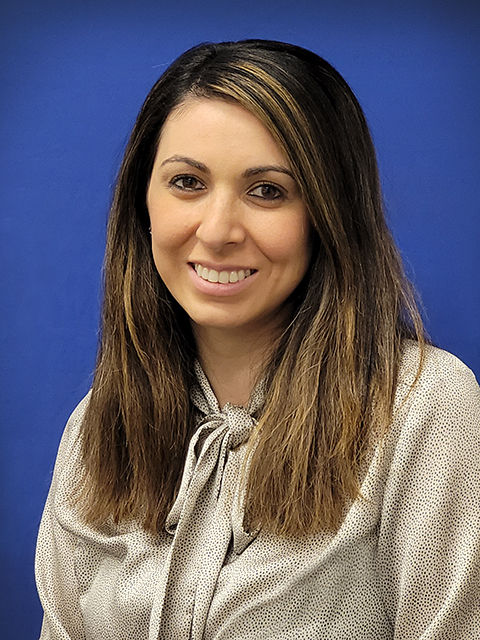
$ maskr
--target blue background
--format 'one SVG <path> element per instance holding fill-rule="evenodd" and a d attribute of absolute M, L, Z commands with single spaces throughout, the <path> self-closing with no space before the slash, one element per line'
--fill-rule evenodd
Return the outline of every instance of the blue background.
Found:
<path fill-rule="evenodd" d="M 423 299 L 427 327 L 434 341 L 463 359 L 480 376 L 479 212 L 480 110 L 480 2 L 319 2 L 296 1 L 184 2 L 24 2 L 3 2 L 0 13 L 1 264 L 2 295 L 1 438 L 1 636 L 6 640 L 36 638 L 42 616 L 34 585 L 33 562 L 35 538 L 61 432 L 69 413 L 89 387 L 96 352 L 100 278 L 106 220 L 114 179 L 134 117 L 151 85 L 178 53 L 201 41 L 260 37 L 290 41 L 311 48 L 331 61 L 351 84 L 366 112 L 377 148 L 389 220 L 410 274 Z"/>

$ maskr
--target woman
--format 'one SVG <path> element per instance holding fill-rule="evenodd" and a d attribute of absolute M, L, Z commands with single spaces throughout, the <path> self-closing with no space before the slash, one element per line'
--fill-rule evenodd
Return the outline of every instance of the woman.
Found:
<path fill-rule="evenodd" d="M 167 70 L 150 92 L 138 117 L 120 171 L 108 229 L 102 335 L 93 388 L 67 422 L 39 534 L 36 581 L 45 611 L 42 639 L 313 639 L 474 639 L 480 628 L 480 533 L 479 388 L 472 373 L 453 356 L 426 344 L 415 302 L 384 219 L 374 151 L 363 113 L 347 84 L 327 62 L 303 48 L 276 42 L 254 41 L 201 45 L 186 52 Z"/>

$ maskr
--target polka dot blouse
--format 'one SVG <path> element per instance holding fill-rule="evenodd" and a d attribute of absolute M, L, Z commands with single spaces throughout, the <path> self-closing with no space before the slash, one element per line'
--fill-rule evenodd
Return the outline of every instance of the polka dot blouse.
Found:
<path fill-rule="evenodd" d="M 338 532 L 299 539 L 282 539 L 262 530 L 250 535 L 242 527 L 242 502 L 238 480 L 247 438 L 262 400 L 262 389 L 257 387 L 246 409 L 227 404 L 221 409 L 203 372 L 197 365 L 198 384 L 192 391 L 192 400 L 198 411 L 198 427 L 190 443 L 179 493 L 161 534 L 154 536 L 132 523 L 98 530 L 84 524 L 67 500 L 81 463 L 79 437 L 88 396 L 81 402 L 69 420 L 60 446 L 52 483 L 40 527 L 36 560 L 36 580 L 44 612 L 41 640 L 70 640 L 480 640 L 480 390 L 471 371 L 453 355 L 429 346 L 422 376 L 410 394 L 419 355 L 415 343 L 407 343 L 398 383 L 393 423 L 382 446 L 376 448 L 362 482 L 362 498 L 352 504 Z"/>

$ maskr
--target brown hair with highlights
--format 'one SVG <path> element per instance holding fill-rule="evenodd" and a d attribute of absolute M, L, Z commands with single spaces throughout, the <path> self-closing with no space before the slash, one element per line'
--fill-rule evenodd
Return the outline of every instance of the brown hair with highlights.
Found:
<path fill-rule="evenodd" d="M 394 394 L 404 339 L 416 339 L 422 348 L 425 341 L 420 315 L 384 216 L 375 153 L 366 121 L 354 94 L 339 73 L 318 55 L 296 46 L 264 39 L 200 45 L 181 55 L 153 86 L 138 116 L 121 165 L 108 225 L 101 340 L 91 396 L 83 426 L 84 475 L 80 495 L 85 520 L 93 524 L 137 518 L 151 533 L 161 529 L 178 489 L 189 441 L 195 427 L 189 397 L 196 348 L 188 318 L 170 294 L 157 273 L 151 252 L 146 194 L 160 131 L 170 112 L 191 96 L 232 100 L 249 110 L 267 127 L 288 158 L 310 216 L 313 240 L 312 260 L 306 276 L 293 295 L 291 319 L 276 342 L 265 370 L 266 400 L 248 445 L 248 469 L 244 478 L 246 490 L 246 527 L 261 527 L 281 535 L 301 535 L 338 528 L 346 505 L 359 496 L 360 474 L 368 452 L 391 422 Z"/>

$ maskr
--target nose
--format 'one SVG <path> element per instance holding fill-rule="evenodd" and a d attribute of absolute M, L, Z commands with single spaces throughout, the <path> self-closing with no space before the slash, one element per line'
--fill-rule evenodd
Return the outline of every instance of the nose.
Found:
<path fill-rule="evenodd" d="M 234 198 L 223 196 L 209 198 L 205 203 L 200 214 L 200 219 L 196 231 L 196 237 L 203 245 L 216 252 L 220 252 L 228 246 L 232 246 L 240 244 L 244 242 L 246 234 L 241 217 L 240 205 L 236 203 Z"/>

